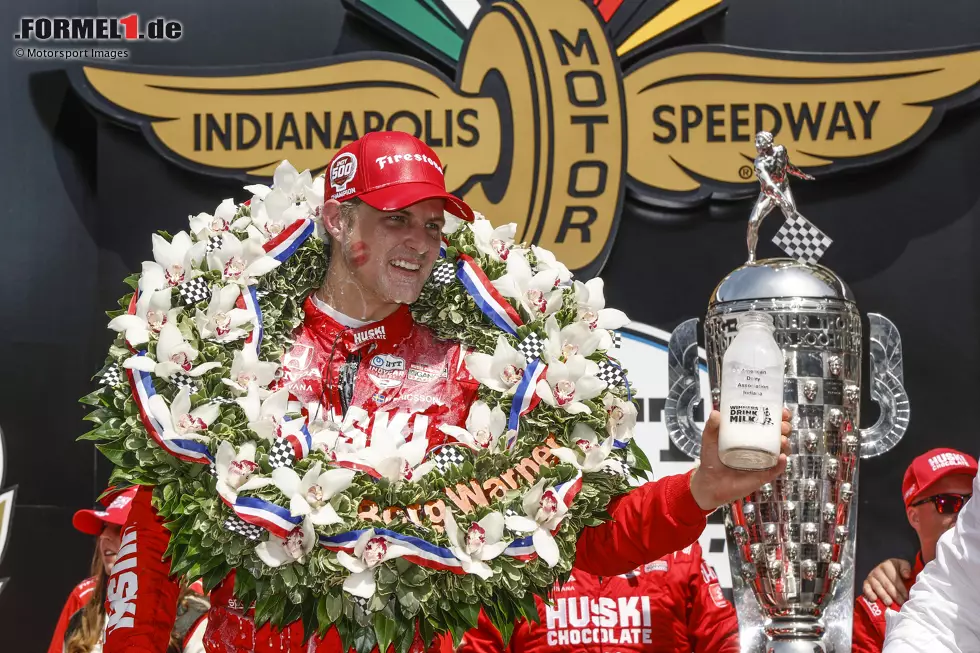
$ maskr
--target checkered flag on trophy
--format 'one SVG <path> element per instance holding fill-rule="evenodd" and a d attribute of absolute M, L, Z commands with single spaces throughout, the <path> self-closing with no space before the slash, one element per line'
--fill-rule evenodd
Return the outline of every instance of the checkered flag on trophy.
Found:
<path fill-rule="evenodd" d="M 180 283 L 177 287 L 178 292 L 183 303 L 188 306 L 192 306 L 201 301 L 209 301 L 211 297 L 211 292 L 210 287 L 207 281 L 204 277 L 196 277 Z"/>
<path fill-rule="evenodd" d="M 233 516 L 228 518 L 224 523 L 225 529 L 231 532 L 236 533 L 245 537 L 251 541 L 258 541 L 264 533 L 264 529 L 258 526 L 251 524 Z"/>
<path fill-rule="evenodd" d="M 440 285 L 447 285 L 453 282 L 456 277 L 455 269 L 452 263 L 448 261 L 440 261 L 434 268 L 431 274 L 433 282 Z"/>
<path fill-rule="evenodd" d="M 539 357 L 543 347 L 543 341 L 536 333 L 531 332 L 525 339 L 518 344 L 517 349 L 525 358 L 528 363 Z"/>
<path fill-rule="evenodd" d="M 467 458 L 460 446 L 452 445 L 447 445 L 440 448 L 432 457 L 436 467 L 441 472 L 445 473 L 450 467 L 459 466 L 466 462 Z"/>
<path fill-rule="evenodd" d="M 827 235 L 805 218 L 797 213 L 792 217 L 787 219 L 777 232 L 772 241 L 791 257 L 799 261 L 811 264 L 817 264 L 833 241 Z"/>

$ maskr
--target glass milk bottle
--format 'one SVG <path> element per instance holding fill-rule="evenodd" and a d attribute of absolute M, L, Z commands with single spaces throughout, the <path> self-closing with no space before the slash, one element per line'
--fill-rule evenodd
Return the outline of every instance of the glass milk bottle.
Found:
<path fill-rule="evenodd" d="M 721 420 L 719 439 L 719 453 L 721 461 L 728 467 L 745 470 L 769 469 L 777 464 L 781 448 L 781 417 L 783 406 L 783 384 L 784 362 L 783 355 L 773 336 L 774 330 L 772 317 L 764 312 L 748 311 L 738 317 L 738 333 L 725 352 L 722 369 L 720 406 Z"/>

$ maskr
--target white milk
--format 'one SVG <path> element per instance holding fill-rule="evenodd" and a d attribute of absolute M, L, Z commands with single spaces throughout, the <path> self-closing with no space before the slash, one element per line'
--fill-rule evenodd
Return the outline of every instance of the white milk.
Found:
<path fill-rule="evenodd" d="M 727 467 L 750 470 L 769 469 L 777 464 L 781 446 L 781 417 L 783 406 L 783 384 L 784 362 L 783 355 L 773 336 L 774 329 L 771 315 L 750 311 L 738 316 L 738 333 L 727 349 L 723 359 L 720 402 L 721 422 L 719 440 L 719 454 L 721 460 Z"/>

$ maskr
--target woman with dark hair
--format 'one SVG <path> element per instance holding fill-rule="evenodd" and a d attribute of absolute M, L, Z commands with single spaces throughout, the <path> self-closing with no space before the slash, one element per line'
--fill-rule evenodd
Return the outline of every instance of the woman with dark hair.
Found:
<path fill-rule="evenodd" d="M 105 510 L 80 510 L 73 516 L 73 524 L 77 530 L 97 537 L 91 564 L 91 576 L 77 585 L 73 590 L 63 608 L 47 653 L 100 653 L 102 649 L 103 633 L 105 625 L 105 606 L 107 582 L 120 549 L 122 527 L 128 516 L 137 488 L 131 487 L 111 495 L 112 501 Z M 202 596 L 203 588 L 198 583 L 182 589 L 178 598 L 177 619 L 172 632 L 168 653 L 204 653 L 202 641 L 209 602 Z"/>

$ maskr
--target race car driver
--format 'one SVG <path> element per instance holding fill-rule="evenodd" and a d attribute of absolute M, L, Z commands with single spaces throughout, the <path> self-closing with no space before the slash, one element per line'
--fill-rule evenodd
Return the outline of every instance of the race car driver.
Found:
<path fill-rule="evenodd" d="M 880 653 L 885 639 L 887 614 L 893 602 L 900 605 L 926 564 L 935 559 L 937 544 L 941 536 L 956 525 L 959 513 L 971 495 L 971 483 L 978 470 L 978 463 L 973 457 L 952 449 L 936 448 L 915 458 L 904 475 L 902 489 L 908 521 L 919 537 L 920 549 L 912 568 L 903 560 L 897 565 L 888 560 L 877 568 L 865 583 L 865 595 L 857 597 L 855 610 L 852 649 L 855 653 Z"/>
<path fill-rule="evenodd" d="M 408 305 L 417 299 L 438 255 L 445 212 L 464 220 L 473 220 L 472 209 L 446 191 L 441 162 L 430 148 L 410 135 L 397 132 L 372 132 L 339 151 L 330 163 L 322 217 L 330 243 L 328 268 L 323 284 L 305 303 L 306 319 L 297 334 L 296 344 L 283 360 L 287 388 L 302 402 L 317 401 L 327 416 L 341 416 L 354 404 L 378 419 L 383 411 L 406 411 L 414 413 L 405 429 L 428 432 L 431 446 L 439 441 L 439 425 L 462 425 L 477 387 L 463 366 L 461 345 L 436 339 L 429 330 L 414 323 Z M 608 510 L 613 519 L 602 526 L 586 529 L 579 538 L 578 563 L 583 570 L 608 576 L 623 573 L 693 543 L 704 529 L 706 515 L 725 502 L 750 493 L 783 471 L 785 456 L 773 470 L 750 473 L 724 468 L 717 456 L 718 413 L 713 412 L 705 426 L 699 470 L 647 484 L 613 500 Z M 109 588 L 130 597 L 114 606 L 110 590 L 109 614 L 121 611 L 108 631 L 105 653 L 162 653 L 171 626 L 177 587 L 164 557 L 169 533 L 150 505 L 151 488 L 141 488 L 122 536 L 133 538 L 136 564 L 127 568 L 127 577 L 112 577 Z M 302 625 L 296 622 L 280 630 L 266 625 L 256 631 L 251 621 L 251 610 L 233 598 L 233 573 L 211 595 L 212 607 L 204 646 L 212 653 L 297 653 L 306 650 Z M 339 634 L 332 628 L 316 650 L 337 653 L 341 650 Z M 785 436 L 791 429 L 785 412 L 782 427 Z"/>
<path fill-rule="evenodd" d="M 567 583 L 555 587 L 551 606 L 536 598 L 540 622 L 532 625 L 525 620 L 517 624 L 507 647 L 487 616 L 481 612 L 479 627 L 466 633 L 457 653 L 573 653 L 577 651 L 612 649 L 625 652 L 650 653 L 739 653 L 737 614 L 724 595 L 714 569 L 703 560 L 700 545 L 695 543 L 685 549 L 640 566 L 628 573 L 610 577 L 594 576 L 575 567 Z"/>

